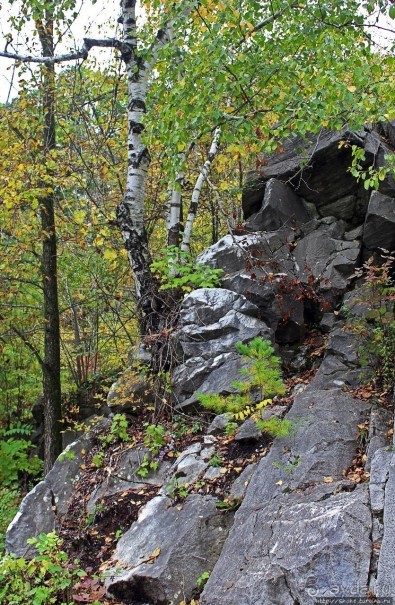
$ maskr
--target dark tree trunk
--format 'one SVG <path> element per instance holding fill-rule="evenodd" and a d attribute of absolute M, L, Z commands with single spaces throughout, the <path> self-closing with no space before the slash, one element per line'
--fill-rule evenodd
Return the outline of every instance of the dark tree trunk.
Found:
<path fill-rule="evenodd" d="M 62 450 L 61 421 L 60 335 L 57 274 L 57 244 L 55 220 L 55 192 L 46 192 L 40 202 L 40 206 L 43 243 L 41 268 L 42 272 L 44 301 L 44 349 L 43 372 L 44 414 L 44 465 L 45 475 L 51 469 L 57 457 Z M 44 158 L 56 148 L 55 120 L 55 68 L 53 64 L 43 66 L 43 126 Z M 53 24 L 52 9 L 48 8 L 44 24 L 36 23 L 44 56 L 53 56 Z"/>

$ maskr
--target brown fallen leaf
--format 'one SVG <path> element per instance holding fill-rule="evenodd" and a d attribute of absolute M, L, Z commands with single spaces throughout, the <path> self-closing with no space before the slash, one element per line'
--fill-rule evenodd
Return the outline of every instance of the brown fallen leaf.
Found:
<path fill-rule="evenodd" d="M 157 548 L 149 557 L 149 558 L 142 562 L 144 562 L 149 564 L 153 564 L 156 559 L 160 554 L 161 552 L 161 548 Z"/>

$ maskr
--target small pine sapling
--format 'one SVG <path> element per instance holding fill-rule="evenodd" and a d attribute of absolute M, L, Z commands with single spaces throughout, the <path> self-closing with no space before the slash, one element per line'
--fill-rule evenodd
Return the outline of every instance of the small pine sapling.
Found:
<path fill-rule="evenodd" d="M 231 385 L 239 392 L 227 396 L 210 393 L 198 393 L 199 402 L 204 408 L 217 414 L 229 413 L 229 420 L 242 420 L 249 416 L 257 414 L 259 410 L 271 403 L 274 396 L 284 394 L 286 389 L 281 377 L 281 361 L 275 354 L 270 342 L 258 337 L 246 344 L 238 342 L 235 349 L 249 361 L 248 367 L 242 368 L 241 373 L 248 379 L 235 381 Z M 257 425 L 259 429 L 266 432 L 275 437 L 287 436 L 290 432 L 293 424 L 288 420 L 282 420 L 275 417 L 268 420 L 257 420 Z M 255 396 L 258 391 L 260 401 L 255 404 Z M 234 422 L 231 422 L 232 429 L 237 426 Z"/>

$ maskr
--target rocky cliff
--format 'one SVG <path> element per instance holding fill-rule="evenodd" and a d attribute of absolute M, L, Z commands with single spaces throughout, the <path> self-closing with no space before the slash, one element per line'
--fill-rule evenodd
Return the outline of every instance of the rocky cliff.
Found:
<path fill-rule="evenodd" d="M 243 197 L 244 225 L 201 254 L 200 262 L 224 270 L 221 288 L 196 290 L 185 297 L 171 346 L 179 362 L 173 373 L 173 401 L 180 415 L 201 415 L 198 393 L 231 394 L 246 359 L 234 348 L 237 342 L 248 342 L 258 336 L 275 343 L 289 380 L 287 395 L 278 398 L 263 414 L 290 420 L 293 428 L 289 435 L 272 439 L 247 419 L 232 437 L 223 432 L 227 420 L 220 416 L 198 433 L 189 432 L 177 457 L 177 437 L 167 446 L 157 470 L 141 480 L 136 473 L 145 452 L 140 433 L 135 433 L 134 441 L 105 454 L 103 467 L 95 469 L 91 459 L 100 449 L 101 425 L 71 445 L 44 480 L 26 497 L 7 534 L 8 551 L 25 556 L 27 537 L 55 528 L 63 531 L 88 515 L 106 528 L 108 540 L 96 545 L 100 557 L 106 559 L 106 590 L 117 602 L 153 605 L 176 605 L 195 596 L 197 583 L 202 574 L 211 574 L 200 598 L 201 605 L 313 605 L 318 597 L 395 596 L 395 464 L 393 438 L 393 402 L 391 393 L 376 381 L 367 340 L 380 305 L 363 279 L 358 278 L 358 269 L 372 257 L 379 264 L 383 249 L 395 251 L 395 182 L 388 174 L 377 191 L 368 190 L 349 173 L 352 145 L 365 149 L 364 165 L 381 167 L 395 146 L 395 124 L 389 124 L 377 131 L 367 128 L 360 132 L 326 133 L 306 141 L 293 139 L 249 176 Z M 85 536 L 76 532 L 70 551 L 78 555 L 79 540 L 98 539 L 85 524 Z M 393 302 L 387 300 L 385 313 L 393 313 Z"/>

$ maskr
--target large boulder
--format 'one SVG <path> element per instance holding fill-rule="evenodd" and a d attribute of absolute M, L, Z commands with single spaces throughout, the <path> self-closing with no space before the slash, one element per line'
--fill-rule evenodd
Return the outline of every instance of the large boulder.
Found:
<path fill-rule="evenodd" d="M 41 533 L 47 533 L 56 529 L 58 517 L 66 513 L 69 506 L 69 501 L 73 493 L 73 488 L 81 473 L 80 465 L 83 461 L 83 456 L 95 443 L 97 429 L 93 429 L 68 446 L 58 458 L 50 472 L 46 475 L 45 479 L 26 495 L 21 505 L 19 512 L 10 525 L 6 534 L 6 548 L 8 552 L 20 557 L 33 555 L 34 549 L 27 545 L 27 539 L 37 536 Z M 105 426 L 110 421 L 103 421 L 100 426 Z"/>
<path fill-rule="evenodd" d="M 229 290 L 243 295 L 258 307 L 261 317 L 274 332 L 277 342 L 284 344 L 298 342 L 304 337 L 306 319 L 316 321 L 322 313 L 323 307 L 335 308 L 344 294 L 359 260 L 361 245 L 359 239 L 348 237 L 347 224 L 331 216 L 319 220 L 313 219 L 304 224 L 296 231 L 288 231 L 282 228 L 274 232 L 260 232 L 237 236 L 226 236 L 201 254 L 198 261 L 216 268 L 222 267 L 225 274 L 222 280 L 223 286 Z"/>
<path fill-rule="evenodd" d="M 149 605 L 177 605 L 183 600 L 189 600 L 196 588 L 196 583 L 202 573 L 211 571 L 218 558 L 232 522 L 233 515 L 219 512 L 216 506 L 217 500 L 211 496 L 194 495 L 189 497 L 182 506 L 172 506 L 172 502 L 168 497 L 159 496 L 150 501 L 141 512 L 139 518 L 119 541 L 107 573 L 106 587 L 109 595 L 125 602 L 151 603 Z"/>
<path fill-rule="evenodd" d="M 346 131 L 342 132 L 328 132 L 310 136 L 305 139 L 298 137 L 289 138 L 282 145 L 282 150 L 271 155 L 259 172 L 255 171 L 249 173 L 242 201 L 244 214 L 246 218 L 258 210 L 265 191 L 266 185 L 269 179 L 274 178 L 291 185 L 298 195 L 313 203 L 319 208 L 355 192 L 356 186 L 355 179 L 348 170 L 352 163 L 351 145 L 363 146 L 366 133 L 362 131 L 357 133 Z"/>
<path fill-rule="evenodd" d="M 283 143 L 281 151 L 271 154 L 259 171 L 251 171 L 248 176 L 246 186 L 243 192 L 243 209 L 246 220 L 260 210 L 269 181 L 274 178 L 291 187 L 298 196 L 313 204 L 321 217 L 332 216 L 346 220 L 351 226 L 362 225 L 369 199 L 369 193 L 364 188 L 362 182 L 358 183 L 349 170 L 352 164 L 352 145 L 361 148 L 365 151 L 365 159 L 362 163 L 364 167 L 371 166 L 377 168 L 385 164 L 385 156 L 393 151 L 378 133 L 367 126 L 364 130 L 353 132 L 346 130 L 339 132 L 324 132 L 304 138 L 296 137 L 290 138 Z M 389 174 L 380 185 L 380 192 L 395 197 L 395 181 Z M 384 135 L 392 136 L 393 125 L 389 124 Z"/>
<path fill-rule="evenodd" d="M 203 605 L 239 605 L 275 603 L 279 605 L 313 605 L 317 597 L 350 594 L 363 595 L 367 585 L 371 553 L 370 531 L 371 527 L 368 492 L 364 487 L 353 492 L 353 485 L 343 478 L 343 472 L 352 462 L 357 446 L 357 426 L 366 416 L 369 407 L 338 389 L 320 390 L 308 389 L 298 396 L 287 418 L 294 423 L 295 429 L 290 437 L 276 440 L 267 456 L 261 460 L 253 476 L 219 560 L 212 573 L 201 601 Z"/>
<path fill-rule="evenodd" d="M 197 402 L 196 392 L 207 392 L 226 393 L 233 392 L 232 384 L 243 364 L 242 357 L 235 351 L 236 342 L 247 342 L 258 336 L 270 339 L 271 333 L 267 325 L 259 317 L 259 309 L 244 296 L 225 289 L 216 288 L 210 289 L 195 290 L 183 300 L 180 316 L 180 327 L 175 336 L 177 348 L 182 351 L 183 363 L 176 368 L 172 376 L 175 385 L 174 396 L 181 405 L 186 399 L 191 406 Z"/>
<path fill-rule="evenodd" d="M 349 278 L 354 274 L 360 252 L 360 243 L 356 240 L 345 242 L 343 238 L 345 227 L 344 223 L 328 218 L 320 221 L 313 221 L 306 235 L 297 242 L 293 252 L 300 278 L 305 283 L 315 283 L 316 291 L 325 295 L 329 302 L 338 301 L 340 296 L 344 294 L 349 284 Z"/>
<path fill-rule="evenodd" d="M 275 231 L 283 227 L 290 228 L 297 226 L 309 221 L 311 217 L 307 208 L 300 197 L 298 197 L 290 187 L 276 179 L 270 179 L 266 185 L 262 205 L 258 212 L 252 215 L 245 224 L 246 230 L 257 231 Z"/>
<path fill-rule="evenodd" d="M 236 519 L 237 529 L 233 532 L 225 547 L 220 559 L 209 580 L 201 600 L 201 605 L 265 605 L 272 602 L 278 605 L 314 605 L 320 597 L 334 597 L 343 595 L 366 596 L 371 550 L 370 534 L 371 520 L 367 490 L 360 489 L 353 493 L 341 493 L 341 483 L 330 486 L 313 486 L 303 494 L 286 494 L 281 499 L 281 503 L 274 501 L 262 509 L 250 508 L 249 514 L 238 513 Z M 239 535 L 238 540 L 234 540 L 236 530 Z"/>

